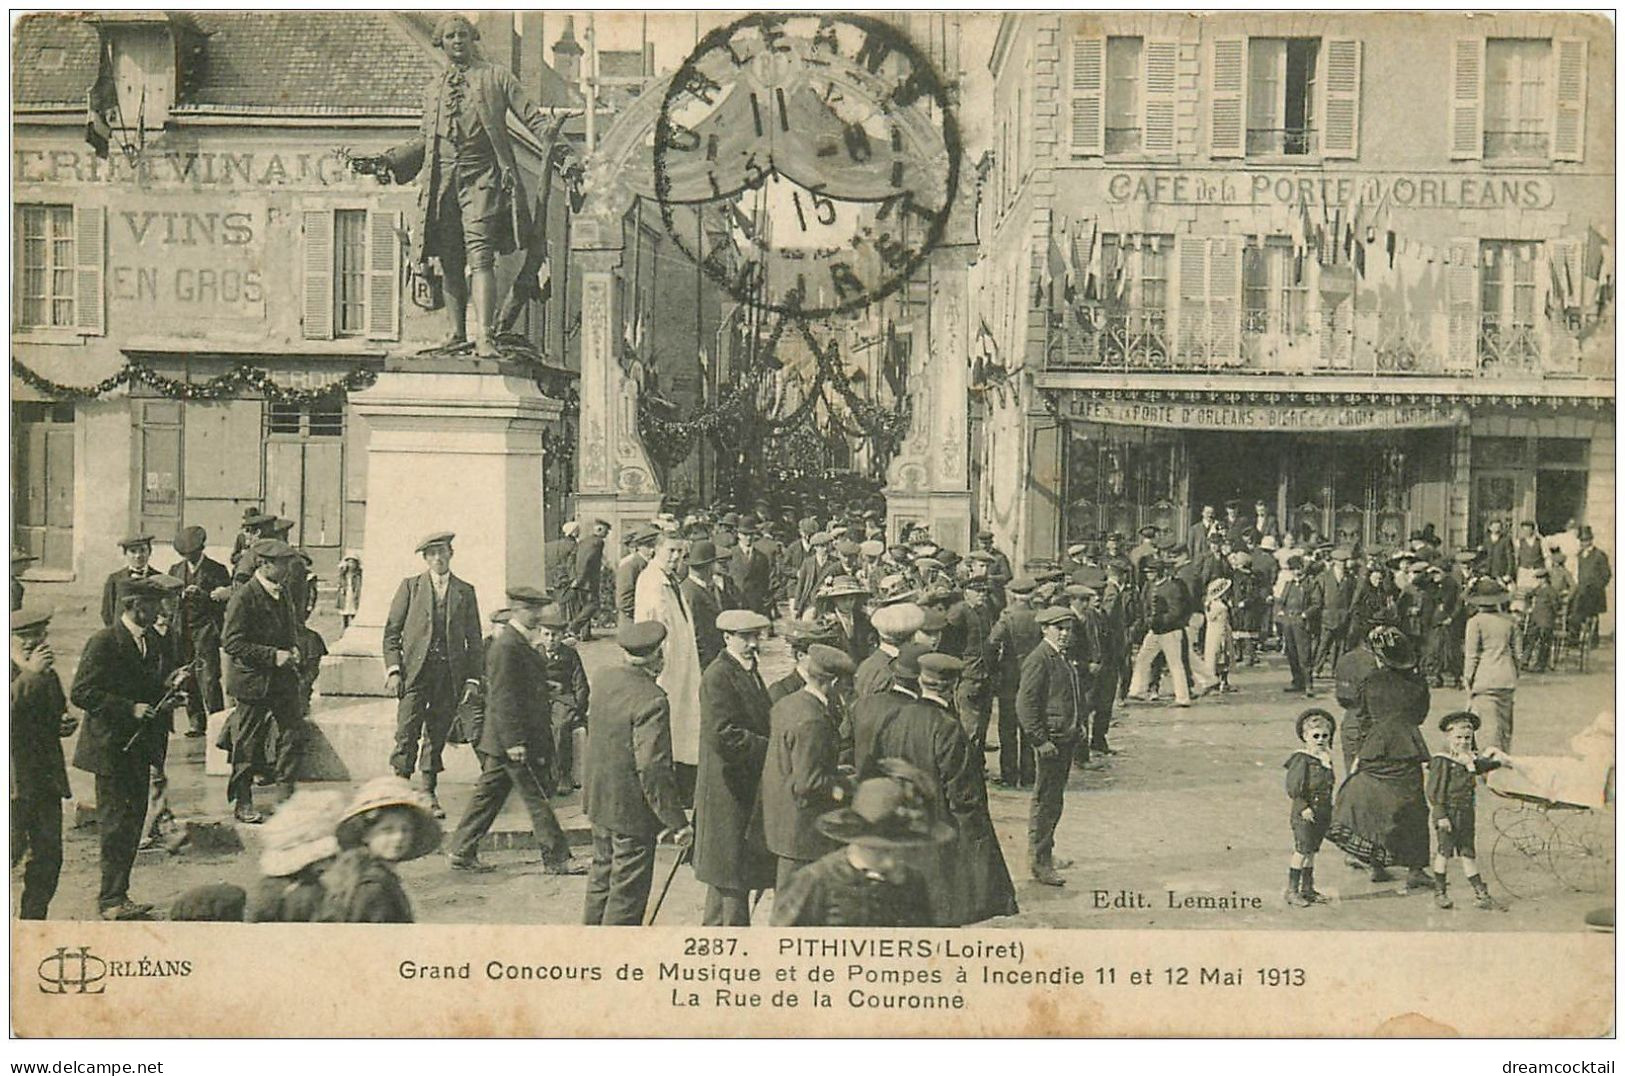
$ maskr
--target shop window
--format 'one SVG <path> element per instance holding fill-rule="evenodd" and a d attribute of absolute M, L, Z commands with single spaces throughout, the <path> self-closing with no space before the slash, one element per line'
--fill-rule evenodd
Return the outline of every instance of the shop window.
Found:
<path fill-rule="evenodd" d="M 1248 156 L 1305 155 L 1317 152 L 1314 122 L 1316 104 L 1316 73 L 1320 42 L 1318 38 L 1251 38 L 1248 43 L 1247 130 L 1247 152 Z"/>
<path fill-rule="evenodd" d="M 1550 68 L 1552 59 L 1552 42 L 1547 40 L 1489 39 L 1485 44 L 1484 117 L 1484 158 L 1489 159 L 1547 159 L 1550 152 L 1552 113 Z"/>
<path fill-rule="evenodd" d="M 1139 37 L 1110 37 L 1106 39 L 1105 151 L 1108 155 L 1139 152 L 1142 145 L 1141 110 L 1141 88 L 1143 39 Z"/>
<path fill-rule="evenodd" d="M 1508 368 L 1539 367 L 1541 353 L 1541 335 L 1537 329 L 1539 243 L 1524 241 L 1485 240 L 1480 245 L 1478 358 L 1481 366 Z"/>

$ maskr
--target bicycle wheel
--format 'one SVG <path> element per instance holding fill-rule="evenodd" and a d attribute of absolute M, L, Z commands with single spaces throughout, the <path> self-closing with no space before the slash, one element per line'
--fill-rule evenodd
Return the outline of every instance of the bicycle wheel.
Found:
<path fill-rule="evenodd" d="M 1530 810 L 1501 828 L 1490 849 L 1490 868 L 1503 889 L 1513 897 L 1530 897 L 1555 885 L 1549 854 L 1553 833 L 1552 823 L 1543 812 Z"/>
<path fill-rule="evenodd" d="M 1556 824 L 1548 852 L 1553 873 L 1562 884 L 1575 891 L 1593 893 L 1606 891 L 1613 877 L 1613 855 L 1614 839 L 1611 818 L 1595 811 L 1574 811 Z"/>

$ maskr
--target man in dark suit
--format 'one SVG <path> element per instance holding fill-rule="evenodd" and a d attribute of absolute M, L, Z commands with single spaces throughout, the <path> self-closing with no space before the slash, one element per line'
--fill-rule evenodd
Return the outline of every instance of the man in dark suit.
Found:
<path fill-rule="evenodd" d="M 635 614 L 637 580 L 651 560 L 660 532 L 652 527 L 644 526 L 633 531 L 626 540 L 631 549 L 618 563 L 615 572 L 615 597 L 619 625 L 624 626 L 633 622 Z"/>
<path fill-rule="evenodd" d="M 553 742 L 551 795 L 566 794 L 578 786 L 573 777 L 575 766 L 574 735 L 576 730 L 585 729 L 590 696 L 590 685 L 579 653 L 565 638 L 567 624 L 563 607 L 550 605 L 542 610 L 535 629 L 545 664 Z"/>
<path fill-rule="evenodd" d="M 1017 715 L 1025 735 L 1035 745 L 1036 779 L 1029 823 L 1029 857 L 1032 876 L 1043 885 L 1062 886 L 1066 881 L 1058 872 L 1072 863 L 1053 858 L 1054 833 L 1064 808 L 1065 786 L 1077 741 L 1082 732 L 1086 702 L 1086 684 L 1068 655 L 1077 620 L 1069 608 L 1051 607 L 1040 611 L 1036 618 L 1043 632 L 1043 641 L 1030 652 L 1023 662 L 1017 696 Z"/>
<path fill-rule="evenodd" d="M 392 601 L 383 634 L 383 655 L 386 666 L 386 692 L 398 697 L 397 730 L 390 762 L 395 774 L 408 780 L 417 764 L 435 818 L 446 817 L 436 795 L 438 773 L 442 770 L 442 753 L 459 705 L 479 696 L 481 674 L 481 624 L 474 587 L 450 572 L 453 532 L 436 532 L 425 537 L 416 548 L 429 569 L 422 574 L 403 579 Z"/>
<path fill-rule="evenodd" d="M 692 543 L 687 561 L 688 573 L 678 587 L 692 622 L 700 670 L 705 670 L 723 649 L 722 634 L 715 625 L 722 608 L 712 577 L 714 566 L 718 558 L 718 552 L 713 542 L 702 539 Z"/>
<path fill-rule="evenodd" d="M 992 595 L 995 605 L 1002 609 L 1005 598 L 1005 589 L 1013 578 L 1013 574 L 1009 558 L 995 546 L 995 537 L 992 531 L 984 529 L 978 532 L 977 539 L 978 547 L 976 551 L 987 556 L 988 562 L 987 576 L 993 585 Z"/>
<path fill-rule="evenodd" d="M 1211 543 L 1212 533 L 1217 523 L 1216 510 L 1212 504 L 1203 504 L 1200 510 L 1200 518 L 1191 524 L 1188 530 L 1186 545 L 1192 558 L 1198 558 L 1207 551 Z"/>
<path fill-rule="evenodd" d="M 1594 533 L 1591 525 L 1583 525 L 1578 530 L 1579 551 L 1574 560 L 1574 585 L 1570 602 L 1570 629 L 1583 644 L 1590 645 L 1591 640 L 1578 634 L 1583 626 L 1590 632 L 1589 622 L 1607 609 L 1607 587 L 1611 579 L 1611 568 L 1608 556 L 1594 544 Z"/>
<path fill-rule="evenodd" d="M 793 587 L 791 613 L 792 618 L 803 618 L 804 614 L 813 607 L 814 602 L 825 581 L 841 572 L 841 567 L 836 558 L 831 555 L 831 539 L 827 532 L 818 532 L 809 539 L 810 553 L 800 561 Z"/>
<path fill-rule="evenodd" d="M 497 628 L 484 655 L 484 716 L 476 746 L 482 772 L 464 815 L 453 836 L 448 857 L 453 870 L 483 872 L 495 869 L 477 858 L 478 843 L 492 825 L 513 790 L 517 788 L 529 814 L 546 873 L 557 875 L 585 874 L 586 867 L 571 860 L 569 843 L 548 801 L 546 773 L 555 759 L 546 662 L 533 645 L 532 635 L 537 629 L 549 595 L 530 587 L 515 587 L 506 591 L 510 606 L 508 621 Z"/>
<path fill-rule="evenodd" d="M 1508 586 L 1514 581 L 1516 560 L 1514 543 L 1510 535 L 1504 532 L 1504 524 L 1499 518 L 1489 522 L 1484 544 L 1485 564 L 1486 574 Z"/>
<path fill-rule="evenodd" d="M 101 879 L 97 905 L 104 920 L 145 919 L 152 906 L 131 901 L 129 894 L 130 877 L 148 807 L 150 772 L 167 732 L 169 715 L 156 713 L 153 705 L 163 700 L 168 673 L 163 646 L 151 627 L 164 596 L 155 582 L 139 577 L 119 580 L 116 599 L 117 621 L 91 637 L 81 657 L 68 697 L 86 716 L 74 753 L 73 766 L 95 775 L 97 820 L 101 849 Z"/>
<path fill-rule="evenodd" d="M 701 681 L 701 729 L 695 801 L 694 869 L 696 878 L 708 886 L 703 925 L 750 926 L 749 891 L 769 888 L 774 884 L 777 862 L 761 840 L 760 825 L 753 827 L 769 733 L 771 704 L 756 661 L 761 641 L 771 622 L 753 609 L 724 611 L 716 623 L 726 646 L 721 656 L 707 666 Z"/>
<path fill-rule="evenodd" d="M 57 888 L 62 860 L 62 800 L 71 796 L 61 742 L 77 729 L 77 720 L 67 713 L 67 700 L 54 665 L 54 653 L 46 637 L 52 611 L 42 606 L 28 605 L 13 611 L 10 617 L 10 734 L 11 788 L 10 811 L 11 866 L 25 859 L 19 910 L 20 919 L 43 920 Z"/>
<path fill-rule="evenodd" d="M 149 564 L 152 551 L 152 536 L 139 534 L 124 538 L 118 543 L 127 565 L 109 574 L 104 583 L 101 605 L 101 616 L 104 627 L 111 626 L 120 613 L 117 588 L 122 579 L 141 578 L 157 573 Z"/>
<path fill-rule="evenodd" d="M 181 529 L 174 540 L 174 549 L 183 558 L 169 568 L 169 574 L 183 585 L 178 602 L 177 635 L 181 663 L 192 665 L 196 675 L 196 689 L 188 696 L 189 738 L 204 736 L 208 714 L 224 709 L 221 681 L 220 643 L 225 607 L 231 593 L 230 572 L 224 565 L 206 555 L 207 532 L 200 525 Z"/>
<path fill-rule="evenodd" d="M 994 681 L 998 704 L 999 752 L 999 784 L 1008 787 L 1030 787 L 1036 779 L 1032 743 L 1024 738 L 1017 716 L 1017 698 L 1022 668 L 1026 658 L 1044 637 L 1030 602 L 1037 583 L 1029 577 L 1019 577 L 1007 585 L 1008 603 L 989 632 L 988 645 L 994 667 Z"/>
<path fill-rule="evenodd" d="M 816 827 L 818 816 L 838 806 L 840 735 L 833 701 L 839 680 L 851 677 L 856 668 L 844 651 L 822 644 L 812 644 L 799 667 L 805 687 L 772 705 L 769 740 L 761 781 L 762 818 L 766 847 L 778 858 L 775 888 L 782 892 L 796 871 L 839 846 Z"/>
<path fill-rule="evenodd" d="M 1348 628 L 1353 606 L 1353 596 L 1358 582 L 1353 571 L 1353 551 L 1345 546 L 1339 546 L 1330 553 L 1330 567 L 1314 578 L 1319 590 L 1321 617 L 1319 637 L 1315 654 L 1315 670 L 1318 674 L 1329 665 L 1333 670 L 1349 645 Z"/>
<path fill-rule="evenodd" d="M 592 622 L 599 609 L 599 597 L 605 542 L 610 530 L 610 524 L 603 519 L 594 520 L 592 533 L 577 544 L 572 576 L 564 604 L 568 618 L 567 631 L 583 641 L 592 641 Z"/>
<path fill-rule="evenodd" d="M 773 615 L 772 576 L 772 565 L 768 556 L 757 548 L 757 539 L 760 532 L 754 524 L 742 524 L 738 533 L 738 542 L 729 564 L 729 574 L 736 590 L 742 607 L 756 612 L 771 619 Z"/>
<path fill-rule="evenodd" d="M 255 575 L 238 587 L 227 604 L 221 644 L 226 655 L 225 688 L 237 702 L 225 733 L 233 769 L 227 792 L 238 821 L 253 824 L 264 820 L 253 804 L 254 774 L 269 763 L 286 796 L 292 794 L 304 733 L 297 618 L 287 584 L 299 554 L 280 539 L 261 539 L 244 556 L 255 559 Z M 266 759 L 267 739 L 275 726 L 275 761 Z"/>
<path fill-rule="evenodd" d="M 592 826 L 594 853 L 587 886 L 584 924 L 640 926 L 652 883 L 656 843 L 667 835 L 681 848 L 693 842 L 693 830 L 681 805 L 672 754 L 669 700 L 656 681 L 662 669 L 662 648 L 667 630 L 658 620 L 623 625 L 616 637 L 624 655 L 623 663 L 602 671 L 592 695 L 585 779 L 585 809 Z"/>
<path fill-rule="evenodd" d="M 1282 591 L 1279 607 L 1279 618 L 1283 634 L 1285 652 L 1291 676 L 1291 683 L 1282 690 L 1288 693 L 1312 694 L 1313 682 L 1313 638 L 1310 628 L 1319 612 L 1320 590 L 1306 579 L 1304 558 L 1294 555 L 1284 567 L 1289 579 Z"/>

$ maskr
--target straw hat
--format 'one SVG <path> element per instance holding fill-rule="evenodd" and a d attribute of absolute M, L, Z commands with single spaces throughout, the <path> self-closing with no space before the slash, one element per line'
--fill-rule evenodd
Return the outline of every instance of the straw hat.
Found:
<path fill-rule="evenodd" d="M 268 876 L 289 876 L 308 865 L 338 854 L 339 848 L 335 832 L 344 807 L 344 796 L 335 790 L 298 789 L 260 829 L 264 844 L 259 861 L 261 872 Z"/>
<path fill-rule="evenodd" d="M 421 796 L 406 779 L 391 775 L 374 779 L 364 784 L 336 826 L 336 839 L 341 848 L 359 847 L 364 841 L 368 815 L 376 811 L 397 807 L 407 809 L 414 825 L 413 842 L 400 860 L 409 860 L 437 851 L 441 842 L 441 827 L 428 810 Z"/>
<path fill-rule="evenodd" d="M 1398 628 L 1390 626 L 1379 626 L 1371 631 L 1368 638 L 1373 652 L 1381 664 L 1395 669 L 1411 669 L 1417 664 L 1417 657 L 1414 645 Z"/>

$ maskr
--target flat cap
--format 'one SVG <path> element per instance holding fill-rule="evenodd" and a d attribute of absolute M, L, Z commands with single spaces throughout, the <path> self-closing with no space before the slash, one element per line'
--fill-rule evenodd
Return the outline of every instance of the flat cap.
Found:
<path fill-rule="evenodd" d="M 1071 557 L 1078 557 L 1088 552 L 1088 545 L 1081 543 L 1075 543 L 1067 547 L 1067 554 Z"/>
<path fill-rule="evenodd" d="M 828 532 L 820 531 L 813 534 L 808 540 L 809 544 L 814 547 L 830 545 L 831 540 L 831 536 Z"/>
<path fill-rule="evenodd" d="M 813 643 L 831 643 L 839 640 L 839 635 L 835 621 L 827 617 L 821 617 L 811 620 L 789 620 L 778 630 L 789 642 L 809 645 Z"/>
<path fill-rule="evenodd" d="M 621 628 L 617 634 L 617 643 L 627 653 L 636 657 L 647 657 L 660 647 L 667 635 L 667 630 L 664 624 L 658 621 L 648 620 L 629 624 Z"/>
<path fill-rule="evenodd" d="M 446 531 L 440 531 L 426 535 L 417 545 L 414 551 L 421 554 L 430 547 L 443 544 L 449 546 L 455 536 L 454 532 Z"/>
<path fill-rule="evenodd" d="M 180 579 L 165 573 L 155 573 L 146 577 L 149 582 L 154 585 L 159 593 L 166 596 L 179 592 L 184 589 L 185 585 Z"/>
<path fill-rule="evenodd" d="M 835 550 L 840 556 L 847 557 L 858 555 L 861 551 L 862 546 L 858 543 L 849 539 L 843 538 L 834 543 Z"/>
<path fill-rule="evenodd" d="M 921 677 L 941 681 L 951 679 L 960 675 L 964 668 L 964 662 L 959 658 L 939 652 L 928 652 L 917 658 Z"/>
<path fill-rule="evenodd" d="M 53 608 L 47 605 L 25 602 L 22 608 L 10 612 L 10 629 L 14 634 L 43 628 L 48 624 L 54 613 Z"/>
<path fill-rule="evenodd" d="M 1354 558 L 1354 552 L 1349 546 L 1340 545 L 1332 549 L 1330 555 L 1331 559 L 1336 560 L 1349 560 Z"/>
<path fill-rule="evenodd" d="M 138 534 L 125 537 L 119 540 L 118 544 L 121 549 L 127 549 L 143 545 L 150 546 L 154 543 L 152 535 Z"/>
<path fill-rule="evenodd" d="M 871 625 L 883 636 L 893 639 L 905 639 L 911 636 L 921 628 L 925 619 L 925 611 L 912 601 L 878 607 L 870 616 Z"/>
<path fill-rule="evenodd" d="M 1141 536 L 1147 538 L 1155 538 L 1159 532 L 1157 527 L 1151 525 L 1147 525 L 1139 528 L 1137 533 Z"/>
<path fill-rule="evenodd" d="M 1047 625 L 1065 622 L 1076 622 L 1076 616 L 1070 609 L 1063 606 L 1052 606 L 1041 610 L 1037 613 L 1035 619 L 1041 625 Z"/>
<path fill-rule="evenodd" d="M 844 651 L 825 644 L 815 643 L 808 648 L 809 670 L 816 675 L 830 678 L 850 676 L 855 672 L 855 666 L 849 655 Z"/>
<path fill-rule="evenodd" d="M 920 673 L 919 658 L 925 654 L 931 652 L 931 646 L 922 642 L 910 641 L 899 646 L 897 656 L 892 663 L 892 671 L 894 676 L 912 680 L 918 678 Z"/>
<path fill-rule="evenodd" d="M 650 524 L 644 524 L 632 529 L 623 539 L 623 544 L 635 546 L 655 542 L 663 531 Z"/>
<path fill-rule="evenodd" d="M 1006 586 L 1007 592 L 1019 595 L 1031 594 L 1039 585 L 1036 580 L 1030 577 L 1022 576 L 1011 580 Z"/>
<path fill-rule="evenodd" d="M 745 609 L 730 609 L 719 614 L 714 624 L 719 631 L 733 633 L 765 630 L 771 626 L 771 620 L 756 611 Z"/>
<path fill-rule="evenodd" d="M 167 596 L 169 592 L 158 580 L 160 575 L 156 574 L 140 577 L 121 577 L 116 584 L 116 594 L 118 598 L 135 597 L 145 597 L 162 598 Z"/>
<path fill-rule="evenodd" d="M 258 508 L 245 509 L 242 527 L 257 527 L 273 521 L 278 517 L 265 513 Z"/>
<path fill-rule="evenodd" d="M 1065 593 L 1068 597 L 1075 598 L 1092 598 L 1098 596 L 1098 591 L 1093 587 L 1079 583 L 1074 583 L 1066 586 Z"/>
<path fill-rule="evenodd" d="M 193 525 L 181 529 L 176 535 L 172 543 L 176 552 L 183 557 L 188 557 L 203 550 L 207 540 L 207 533 L 204 527 Z"/>
<path fill-rule="evenodd" d="M 563 607 L 555 603 L 548 603 L 541 611 L 537 619 L 537 626 L 557 631 L 567 628 L 568 624 L 568 618 Z"/>
<path fill-rule="evenodd" d="M 864 557 L 876 558 L 880 556 L 884 553 L 886 548 L 883 542 L 875 539 L 868 539 L 861 543 L 859 550 Z"/>
<path fill-rule="evenodd" d="M 507 588 L 506 593 L 507 600 L 513 605 L 545 605 L 552 601 L 550 594 L 531 586 L 522 585 Z"/>
<path fill-rule="evenodd" d="M 274 538 L 263 538 L 254 542 L 249 550 L 260 560 L 271 560 L 291 558 L 298 556 L 296 552 L 287 542 Z"/>

